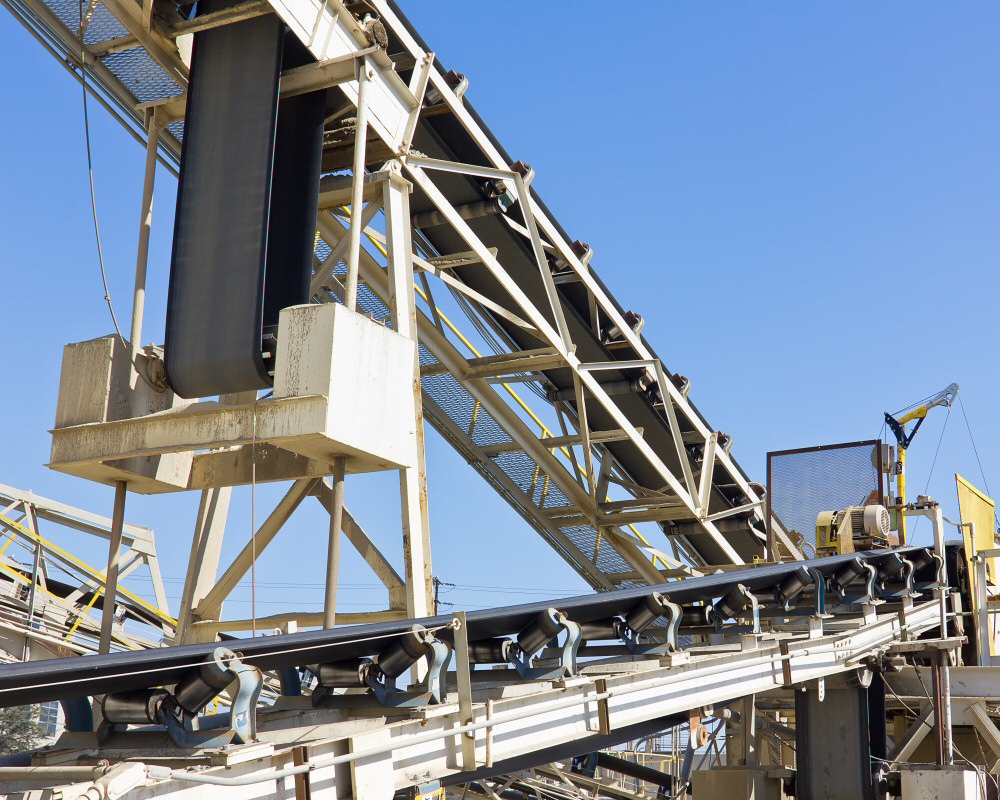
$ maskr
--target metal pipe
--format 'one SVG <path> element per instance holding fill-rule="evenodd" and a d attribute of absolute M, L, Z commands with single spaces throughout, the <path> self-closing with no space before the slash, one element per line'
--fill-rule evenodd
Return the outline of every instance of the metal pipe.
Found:
<path fill-rule="evenodd" d="M 454 209 L 463 219 L 468 220 L 504 213 L 513 203 L 513 199 L 505 194 L 497 197 L 464 205 Z M 422 229 L 440 225 L 447 224 L 447 218 L 438 210 L 417 213 L 411 217 L 412 227 Z"/>
<path fill-rule="evenodd" d="M 954 765 L 954 747 L 952 723 L 951 695 L 950 688 L 950 655 L 947 650 L 938 649 L 938 656 L 940 667 L 939 671 L 941 683 L 941 699 L 943 746 L 944 763 L 948 765 Z"/>
<path fill-rule="evenodd" d="M 7 782 L 36 780 L 49 782 L 62 781 L 81 782 L 87 780 L 93 780 L 106 774 L 113 767 L 109 766 L 27 766 L 25 767 L 0 767 L 0 781 Z"/>
<path fill-rule="evenodd" d="M 932 509 L 931 518 L 933 523 L 934 553 L 940 558 L 937 579 L 940 586 L 938 594 L 941 616 L 941 638 L 948 638 L 947 620 L 948 616 L 947 605 L 947 587 L 948 583 L 943 513 L 940 505 L 935 505 Z"/>
<path fill-rule="evenodd" d="M 367 106 L 368 78 L 367 59 L 361 62 L 358 74 L 358 98 L 354 153 L 350 227 L 349 232 L 349 245 L 346 263 L 347 269 L 345 288 L 345 304 L 351 311 L 356 310 L 362 229 L 361 219 L 363 200 L 368 110 Z"/>
<path fill-rule="evenodd" d="M 32 573 L 32 579 L 29 597 L 27 615 L 27 628 L 30 630 L 34 629 L 33 622 L 42 549 L 41 542 L 39 541 L 35 543 L 35 548 Z M 25 635 L 23 651 L 22 661 L 28 661 L 30 654 L 30 646 L 31 638 Z M 34 531 L 37 536 L 37 526 L 33 524 Z M 34 515 L 32 512 L 32 520 L 34 524 Z"/>
<path fill-rule="evenodd" d="M 331 499 L 327 570 L 323 627 L 329 630 L 335 626 L 341 540 L 341 533 L 343 525 L 344 495 L 344 476 L 346 465 L 346 457 L 335 457 L 332 462 L 332 495 Z"/>
<path fill-rule="evenodd" d="M 931 657 L 931 678 L 933 694 L 932 703 L 934 710 L 936 763 L 940 766 L 945 764 L 942 705 L 941 703 L 942 693 L 940 670 L 940 663 L 935 655 Z"/>
<path fill-rule="evenodd" d="M 105 590 L 98 652 L 102 654 L 110 653 L 117 591 L 119 564 L 124 522 L 124 515 L 127 492 L 127 481 L 117 480 L 115 484 L 115 495 L 112 526 L 110 537 L 108 563 L 105 579 Z"/>
<path fill-rule="evenodd" d="M 160 125 L 160 121 L 155 109 L 148 109 L 146 115 L 147 143 L 141 213 L 135 277 L 133 307 L 130 336 L 130 359 L 134 365 L 141 344 L 151 223 Z"/>

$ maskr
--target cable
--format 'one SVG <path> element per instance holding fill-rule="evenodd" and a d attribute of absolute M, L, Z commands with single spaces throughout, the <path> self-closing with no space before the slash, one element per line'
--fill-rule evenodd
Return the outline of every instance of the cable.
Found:
<path fill-rule="evenodd" d="M 128 344 L 124 338 L 117 320 L 110 295 L 103 253 L 102 243 L 99 226 L 93 169 L 86 76 L 86 49 L 83 38 L 84 28 L 84 21 L 83 0 L 81 0 L 79 8 L 79 36 L 81 47 L 80 59 L 81 65 L 81 79 L 85 141 L 91 205 L 94 230 L 105 299 L 116 331 L 123 345 L 128 349 Z"/>
<path fill-rule="evenodd" d="M 957 399 L 963 416 L 980 471 L 987 494 L 992 496 L 978 451 L 964 407 L 960 394 Z M 1000 528 L 1000 520 L 998 518 L 996 509 L 994 509 L 994 521 L 996 527 Z"/>
<path fill-rule="evenodd" d="M 923 494 L 926 496 L 939 453 L 940 449 L 950 416 L 952 407 L 949 405 L 948 410 L 939 438 L 928 476 Z M 924 517 L 918 517 L 913 527 L 912 536 L 916 534 L 920 521 Z"/>
<path fill-rule="evenodd" d="M 252 638 L 257 638 L 257 617 L 256 548 L 256 467 L 257 427 L 257 392 L 255 396 L 252 412 L 251 476 L 251 608 Z"/>
<path fill-rule="evenodd" d="M 117 335 L 124 347 L 134 371 L 151 389 L 156 390 L 148 379 L 139 369 L 132 357 L 130 344 L 125 340 L 118 322 L 110 293 L 99 226 L 94 177 L 89 119 L 86 61 L 87 52 L 83 37 L 85 26 L 84 21 L 83 0 L 81 0 L 79 8 L 79 29 L 78 34 L 81 48 L 80 57 L 80 79 L 82 91 L 84 127 L 90 198 L 94 231 L 105 300 Z"/>

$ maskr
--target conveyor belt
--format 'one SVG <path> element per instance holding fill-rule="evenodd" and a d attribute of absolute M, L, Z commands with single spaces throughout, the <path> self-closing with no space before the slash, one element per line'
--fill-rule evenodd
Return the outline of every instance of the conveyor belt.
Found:
<path fill-rule="evenodd" d="M 905 548 L 897 550 L 883 550 L 721 573 L 658 586 L 573 597 L 467 613 L 468 637 L 471 642 L 518 634 L 548 608 L 555 607 L 577 623 L 593 622 L 625 615 L 655 590 L 669 595 L 671 601 L 681 605 L 717 599 L 739 584 L 754 592 L 770 590 L 804 565 L 829 576 L 856 557 L 878 568 L 889 558 L 922 552 L 926 548 Z M 0 707 L 20 705 L 160 686 L 177 682 L 211 656 L 217 645 L 210 643 L 134 652 L 0 666 Z M 227 642 L 229 647 L 242 653 L 244 661 L 266 671 L 371 656 L 385 649 L 417 623 L 429 628 L 440 628 L 452 622 L 448 615 L 423 619 L 371 624 Z"/>
<path fill-rule="evenodd" d="M 504 265 L 520 287 L 539 308 L 547 308 L 546 294 L 528 241 L 505 222 L 505 216 L 525 224 L 520 208 L 516 204 L 504 215 L 491 215 L 467 221 L 486 245 L 498 248 Z M 413 145 L 428 156 L 464 163 L 490 165 L 489 159 L 454 116 L 446 114 L 420 119 Z M 599 339 L 588 320 L 589 314 L 587 292 L 577 283 L 558 285 L 572 338 L 581 361 L 629 360 L 639 357 L 629 348 L 609 350 Z M 644 429 L 644 439 L 653 446 L 662 460 L 679 476 L 681 469 L 667 422 L 646 394 L 630 393 L 616 398 L 633 425 Z M 607 445 L 616 459 L 625 469 L 634 483 L 652 488 L 663 483 L 638 450 L 626 441 Z M 483 200 L 479 180 L 457 175 L 443 175 L 436 183 L 455 208 Z M 452 270 L 465 284 L 509 308 L 514 304 L 487 271 L 474 264 Z M 466 250 L 464 242 L 448 225 L 427 228 L 422 232 L 441 254 Z M 761 541 L 747 529 L 726 535 L 739 554 L 748 562 L 760 553 Z M 537 341 L 522 329 L 501 318 L 493 316 L 492 323 L 505 334 L 505 339 L 526 351 L 537 346 Z M 726 563 L 729 559 L 707 535 L 691 538 L 692 546 L 708 564 Z M 708 511 L 714 513 L 739 505 L 746 500 L 715 487 Z M 591 429 L 615 429 L 615 423 L 597 403 L 588 403 L 587 412 Z M 467 100 L 465 105 L 509 165 L 518 160 L 508 154 Z M 570 369 L 546 371 L 546 378 L 559 389 L 573 389 Z M 428 199 L 416 190 L 410 202 L 414 215 L 434 209 Z M 394 1 L 389 3 L 409 32 L 426 50 L 430 50 Z M 602 380 L 609 382 L 638 377 L 638 370 L 603 373 Z M 540 197 L 532 188 L 532 196 L 545 209 Z M 568 241 L 575 239 L 559 228 Z M 645 310 L 656 314 L 657 306 Z M 721 483 L 730 484 L 720 473 Z M 448 70 L 438 62 L 442 74 Z"/>

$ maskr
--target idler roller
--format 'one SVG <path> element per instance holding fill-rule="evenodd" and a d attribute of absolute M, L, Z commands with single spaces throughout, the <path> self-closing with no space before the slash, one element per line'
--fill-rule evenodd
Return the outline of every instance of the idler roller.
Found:
<path fill-rule="evenodd" d="M 415 625 L 404 635 L 377 656 L 378 667 L 385 676 L 391 680 L 400 676 L 417 661 L 431 651 L 431 643 L 434 639 L 433 634 L 420 625 Z"/>
<path fill-rule="evenodd" d="M 718 618 L 713 606 L 705 604 L 703 605 L 694 605 L 683 607 L 681 619 L 681 627 L 715 627 Z"/>
<path fill-rule="evenodd" d="M 866 574 L 865 566 L 860 558 L 853 558 L 842 567 L 834 573 L 833 580 L 841 589 L 844 589 L 857 579 Z"/>
<path fill-rule="evenodd" d="M 125 724 L 148 724 L 157 723 L 160 710 L 164 701 L 170 694 L 164 689 L 146 689 L 105 695 L 101 703 L 103 718 L 110 723 Z"/>
<path fill-rule="evenodd" d="M 214 652 L 212 660 L 207 661 L 187 675 L 175 688 L 174 696 L 179 706 L 194 715 L 214 699 L 234 681 L 234 677 L 227 667 L 228 660 L 235 657 L 234 653 L 220 646 Z"/>
<path fill-rule="evenodd" d="M 537 652 L 548 642 L 557 636 L 562 629 L 563 615 L 554 608 L 550 608 L 541 614 L 517 635 L 517 643 L 522 652 L 529 655 Z"/>
<path fill-rule="evenodd" d="M 640 633 L 651 625 L 660 617 L 668 612 L 668 598 L 660 593 L 654 592 L 644 598 L 644 599 L 625 616 L 625 624 L 635 633 Z"/>
<path fill-rule="evenodd" d="M 936 562 L 931 552 L 925 549 L 921 549 L 907 555 L 907 559 L 914 565 L 914 574 L 915 576 L 931 567 Z"/>
<path fill-rule="evenodd" d="M 311 668 L 322 686 L 326 688 L 353 688 L 367 686 L 367 674 L 372 665 L 372 661 L 367 658 L 355 658 L 341 661 L 321 664 Z"/>
<path fill-rule="evenodd" d="M 884 580 L 888 581 L 901 578 L 905 572 L 906 565 L 902 557 L 897 553 L 893 553 L 890 557 L 884 560 L 879 564 L 878 569 Z"/>
<path fill-rule="evenodd" d="M 720 618 L 725 619 L 729 619 L 734 618 L 745 609 L 748 602 L 745 588 L 741 585 L 737 585 L 724 596 L 715 604 L 714 609 Z"/>
<path fill-rule="evenodd" d="M 615 640 L 620 638 L 619 629 L 621 621 L 615 617 L 610 619 L 580 623 L 582 641 L 600 641 Z"/>
<path fill-rule="evenodd" d="M 807 568 L 801 567 L 788 576 L 775 588 L 774 595 L 775 601 L 781 605 L 789 604 L 809 586 L 813 583 L 812 576 Z"/>
<path fill-rule="evenodd" d="M 468 648 L 469 660 L 470 664 L 500 664 L 509 662 L 508 656 L 513 641 L 508 638 L 497 638 L 493 639 L 470 642 Z"/>

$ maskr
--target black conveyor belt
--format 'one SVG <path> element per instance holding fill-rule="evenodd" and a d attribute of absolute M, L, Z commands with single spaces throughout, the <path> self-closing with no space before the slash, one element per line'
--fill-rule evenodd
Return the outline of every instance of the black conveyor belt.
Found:
<path fill-rule="evenodd" d="M 925 548 L 897 548 L 752 568 L 634 589 L 586 595 L 467 613 L 468 634 L 470 641 L 515 635 L 547 609 L 554 606 L 577 622 L 590 622 L 624 615 L 655 590 L 667 594 L 674 603 L 686 604 L 717 599 L 738 583 L 756 592 L 771 589 L 786 576 L 807 565 L 828 576 L 856 556 L 876 566 L 896 553 L 916 552 Z M 14 664 L 0 666 L 0 707 L 5 707 L 145 688 L 174 683 L 211 656 L 218 644 L 208 643 L 133 652 Z M 452 620 L 448 615 L 424 619 L 370 624 L 226 642 L 227 646 L 242 653 L 245 661 L 265 671 L 376 655 L 417 622 L 429 628 L 447 625 Z"/>

